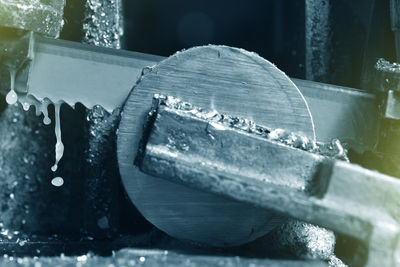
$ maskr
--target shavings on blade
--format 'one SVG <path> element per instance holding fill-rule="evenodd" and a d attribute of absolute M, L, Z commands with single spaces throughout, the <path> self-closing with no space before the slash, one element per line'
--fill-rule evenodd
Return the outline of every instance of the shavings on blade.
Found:
<path fill-rule="evenodd" d="M 306 137 L 300 133 L 295 133 L 281 129 L 270 129 L 264 126 L 258 125 L 254 122 L 250 120 L 238 117 L 221 114 L 214 110 L 206 110 L 193 106 L 191 103 L 185 102 L 178 98 L 170 96 L 166 96 L 155 94 L 153 99 L 156 101 L 160 101 L 160 105 L 179 110 L 185 113 L 189 113 L 199 118 L 208 120 L 209 123 L 215 125 L 217 124 L 223 127 L 228 127 L 240 130 L 257 135 L 270 140 L 282 143 L 286 145 L 306 151 L 333 158 L 343 160 L 349 162 L 347 155 L 347 151 L 338 139 L 334 139 L 330 142 L 323 143 L 314 141 Z"/>

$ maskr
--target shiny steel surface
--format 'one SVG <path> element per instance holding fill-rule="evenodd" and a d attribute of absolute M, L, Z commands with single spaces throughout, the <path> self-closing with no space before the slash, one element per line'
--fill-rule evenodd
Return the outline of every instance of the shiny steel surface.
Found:
<path fill-rule="evenodd" d="M 171 235 L 179 238 L 194 240 L 216 246 L 230 246 L 246 243 L 268 232 L 273 222 L 271 214 L 239 202 L 229 200 L 144 174 L 133 164 L 147 114 L 150 110 L 153 97 L 155 93 L 173 95 L 198 106 L 236 116 L 247 117 L 258 123 L 277 128 L 286 128 L 313 137 L 314 133 L 310 114 L 302 95 L 290 80 L 272 64 L 256 55 L 239 49 L 220 46 L 208 46 L 195 48 L 178 53 L 162 62 L 144 74 L 133 89 L 124 107 L 118 134 L 118 158 L 121 176 L 127 193 L 135 205 L 147 219 L 159 228 Z"/>

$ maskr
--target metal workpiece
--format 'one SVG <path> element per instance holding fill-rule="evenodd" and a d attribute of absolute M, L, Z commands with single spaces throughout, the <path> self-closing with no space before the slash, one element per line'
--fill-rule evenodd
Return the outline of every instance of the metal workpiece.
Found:
<path fill-rule="evenodd" d="M 297 88 L 287 76 L 266 60 L 253 53 L 232 47 L 212 46 L 197 47 L 179 52 L 144 72 L 129 95 L 124 105 L 118 131 L 117 150 L 120 173 L 126 192 L 134 204 L 146 219 L 163 231 L 176 238 L 190 240 L 216 247 L 236 246 L 255 240 L 271 230 L 278 223 L 282 223 L 283 216 L 278 217 L 243 203 L 196 190 L 145 174 L 133 163 L 136 157 L 138 144 L 142 136 L 142 128 L 150 108 L 154 94 L 159 93 L 176 96 L 202 107 L 233 115 L 247 117 L 262 124 L 269 123 L 303 133 L 311 139 L 314 138 L 312 120 L 303 97 Z"/>
<path fill-rule="evenodd" d="M 308 152 L 310 147 L 293 145 L 304 149 L 296 148 L 270 139 L 271 132 L 249 122 L 236 124 L 234 120 L 226 120 L 226 116 L 210 112 L 198 113 L 185 106 L 156 104 L 150 113 L 135 162 L 143 172 L 158 177 L 250 204 L 333 230 L 339 233 L 356 238 L 367 247 L 366 266 L 393 266 L 399 263 L 397 254 L 400 234 L 400 226 L 398 222 L 400 218 L 399 208 L 400 180 L 342 161 L 333 160 L 324 156 Z"/>
<path fill-rule="evenodd" d="M 65 0 L 2 0 L 0 3 L 0 25 L 2 26 L 36 32 L 51 37 L 58 37 L 64 23 L 63 20 L 63 11 L 65 4 Z"/>

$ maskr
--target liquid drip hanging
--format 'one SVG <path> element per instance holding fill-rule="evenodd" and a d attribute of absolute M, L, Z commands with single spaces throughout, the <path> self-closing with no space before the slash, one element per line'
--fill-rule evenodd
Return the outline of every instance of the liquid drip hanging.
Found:
<path fill-rule="evenodd" d="M 43 124 L 48 125 L 52 122 L 48 115 L 48 106 L 52 103 L 49 99 L 44 99 L 40 101 L 29 95 L 18 97 L 18 96 L 14 89 L 15 82 L 16 70 L 10 67 L 9 69 L 10 75 L 10 90 L 6 97 L 6 102 L 10 105 L 16 104 L 18 101 L 22 106 L 25 111 L 28 111 L 31 105 L 35 106 L 36 113 L 37 117 L 43 114 Z M 55 153 L 55 164 L 50 168 L 54 173 L 58 168 L 58 164 L 62 157 L 63 156 L 64 148 L 61 137 L 60 114 L 60 109 L 62 102 L 54 103 L 55 111 L 55 134 L 56 138 Z M 53 185 L 58 187 L 63 185 L 64 181 L 61 177 L 54 177 L 51 182 Z"/>

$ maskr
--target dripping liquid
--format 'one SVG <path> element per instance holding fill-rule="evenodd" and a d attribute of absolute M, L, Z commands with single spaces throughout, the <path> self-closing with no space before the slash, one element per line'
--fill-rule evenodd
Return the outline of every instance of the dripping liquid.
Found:
<path fill-rule="evenodd" d="M 10 90 L 7 95 L 6 98 L 6 102 L 11 105 L 15 104 L 17 102 L 18 98 L 18 97 L 14 89 L 15 81 L 16 70 L 13 68 L 9 68 L 10 78 Z"/>
<path fill-rule="evenodd" d="M 48 115 L 48 106 L 52 103 L 50 100 L 46 99 L 40 101 L 29 95 L 24 95 L 19 98 L 14 88 L 15 84 L 16 69 L 9 67 L 10 79 L 10 90 L 6 97 L 6 101 L 10 106 L 18 102 L 20 103 L 25 111 L 28 111 L 31 105 L 35 106 L 36 113 L 37 117 L 43 114 L 43 124 L 48 125 L 52 122 Z M 54 103 L 55 111 L 55 134 L 56 138 L 55 151 L 55 164 L 50 168 L 54 173 L 58 168 L 58 164 L 61 159 L 63 155 L 64 150 L 64 146 L 61 139 L 60 112 L 60 109 L 62 102 Z M 51 183 L 55 186 L 60 186 L 64 183 L 62 177 L 54 177 Z"/>
<path fill-rule="evenodd" d="M 54 104 L 55 108 L 55 133 L 56 137 L 55 154 L 55 163 L 51 169 L 54 173 L 56 171 L 58 167 L 58 163 L 62 157 L 63 156 L 64 148 L 61 138 L 60 116 L 60 111 L 61 103 L 59 102 Z"/>

